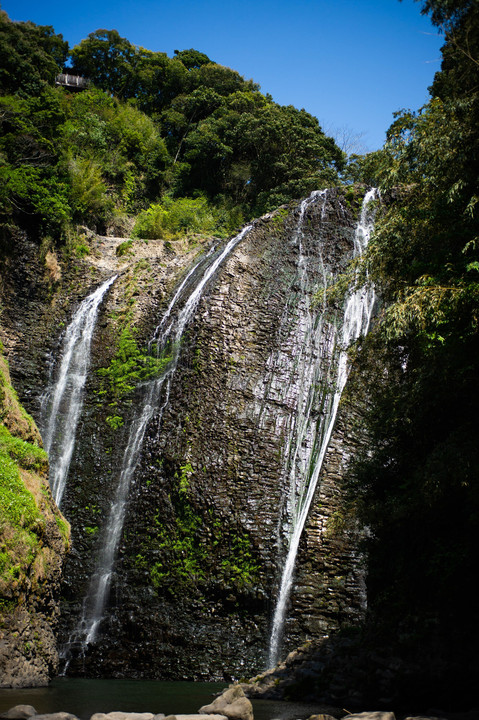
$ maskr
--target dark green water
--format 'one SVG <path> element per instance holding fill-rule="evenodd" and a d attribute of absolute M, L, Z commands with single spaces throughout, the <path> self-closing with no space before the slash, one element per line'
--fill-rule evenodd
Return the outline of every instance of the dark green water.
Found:
<path fill-rule="evenodd" d="M 26 704 L 33 705 L 39 714 L 63 711 L 72 713 L 82 720 L 88 720 L 94 712 L 124 711 L 175 714 L 197 713 L 201 706 L 211 702 L 216 694 L 227 686 L 223 683 L 175 682 L 144 680 L 101 680 L 57 678 L 47 688 L 21 689 L 0 689 L 0 713 L 18 704 Z M 253 701 L 255 720 L 291 720 L 308 718 L 311 714 L 322 711 L 318 705 L 269 701 Z"/>

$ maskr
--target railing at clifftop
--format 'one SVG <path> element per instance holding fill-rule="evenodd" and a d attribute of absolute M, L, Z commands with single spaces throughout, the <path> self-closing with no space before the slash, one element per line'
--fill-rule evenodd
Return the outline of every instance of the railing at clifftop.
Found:
<path fill-rule="evenodd" d="M 55 84 L 58 85 L 74 89 L 82 90 L 87 88 L 90 83 L 89 79 L 81 76 L 63 73 L 56 76 Z"/>

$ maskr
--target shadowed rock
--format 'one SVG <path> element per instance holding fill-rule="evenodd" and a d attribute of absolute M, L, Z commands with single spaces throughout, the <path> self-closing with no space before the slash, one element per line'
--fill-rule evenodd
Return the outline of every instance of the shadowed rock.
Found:
<path fill-rule="evenodd" d="M 33 715 L 37 715 L 37 711 L 33 706 L 29 705 L 16 705 L 7 711 L 0 714 L 0 718 L 3 720 L 26 720 Z"/>

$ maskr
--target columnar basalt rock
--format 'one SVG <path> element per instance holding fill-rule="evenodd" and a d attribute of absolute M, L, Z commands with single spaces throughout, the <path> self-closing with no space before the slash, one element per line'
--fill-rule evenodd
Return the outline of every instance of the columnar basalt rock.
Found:
<path fill-rule="evenodd" d="M 229 255 L 205 288 L 195 316 L 182 337 L 180 357 L 161 420 L 154 414 L 148 426 L 131 490 L 123 534 L 98 643 L 90 644 L 84 657 L 72 657 L 68 669 L 73 674 L 169 678 L 224 679 L 251 675 L 263 667 L 285 544 L 289 481 L 284 472 L 289 433 L 294 426 L 295 402 L 303 376 L 299 363 L 298 330 L 307 303 L 312 318 L 321 313 L 312 296 L 352 258 L 354 229 L 358 205 L 352 210 L 338 190 L 319 195 L 306 209 L 300 248 L 308 274 L 307 287 L 299 269 L 298 207 L 283 208 L 259 220 Z M 67 641 L 82 611 L 82 598 L 94 568 L 95 554 L 115 486 L 129 422 L 135 410 L 136 394 L 127 397 L 122 408 L 123 426 L 107 425 L 109 397 L 96 370 L 107 366 L 114 354 L 119 329 L 127 314 L 139 346 L 146 346 L 176 285 L 201 247 L 134 243 L 129 257 L 114 256 L 119 242 L 93 239 L 94 253 L 77 264 L 77 278 L 82 276 L 84 293 L 120 269 L 120 276 L 103 304 L 92 344 L 91 369 L 64 501 L 65 514 L 72 523 L 73 547 L 65 577 L 60 641 Z M 284 641 L 285 651 L 360 617 L 364 599 L 362 569 L 356 550 L 357 530 L 340 520 L 340 480 L 361 434 L 356 410 L 346 402 L 340 411 L 320 483 L 300 548 L 299 564 Z M 21 394 L 34 414 L 39 412 L 41 387 L 46 385 L 45 356 L 60 344 L 52 328 L 34 320 L 51 315 L 67 323 L 79 293 L 67 294 L 72 270 L 64 267 L 62 279 L 47 292 L 33 282 L 30 298 L 25 298 L 26 314 L 32 320 L 22 324 L 18 307 L 10 309 L 5 333 L 10 339 L 10 354 Z M 34 350 L 27 363 L 19 349 L 27 332 L 32 333 Z M 12 284 L 9 299 L 15 303 L 20 291 Z M 324 318 L 324 332 L 327 336 L 329 318 Z"/>

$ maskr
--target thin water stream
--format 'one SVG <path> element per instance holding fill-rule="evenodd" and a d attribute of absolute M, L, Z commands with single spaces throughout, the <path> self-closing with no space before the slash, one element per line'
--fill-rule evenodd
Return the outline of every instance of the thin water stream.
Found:
<path fill-rule="evenodd" d="M 314 327 L 312 320 L 300 314 L 300 333 L 304 346 L 315 346 L 321 341 L 321 352 L 316 353 L 316 366 L 309 368 L 313 382 L 303 389 L 304 399 L 300 394 L 296 410 L 295 424 L 288 441 L 285 456 L 285 468 L 290 480 L 289 522 L 287 546 L 273 620 L 268 656 L 268 666 L 273 667 L 278 661 L 300 539 L 306 522 L 321 472 L 323 461 L 332 433 L 340 400 L 349 372 L 347 349 L 361 335 L 367 333 L 375 298 L 373 288 L 364 287 L 351 292 L 346 299 L 342 321 L 331 326 L 331 331 L 324 333 L 319 320 Z M 365 195 L 354 238 L 354 256 L 360 255 L 367 245 L 374 223 L 374 210 L 369 207 L 378 194 L 374 188 Z M 315 201 L 312 197 L 302 203 L 296 234 L 299 240 L 298 272 L 303 275 L 304 259 L 301 242 L 305 203 Z M 319 404 L 322 408 L 319 423 L 311 410 Z M 321 399 L 314 397 L 316 383 L 323 387 Z M 319 368 L 327 369 L 327 378 L 316 377 Z M 310 359 L 314 356 L 308 353 Z"/>
<path fill-rule="evenodd" d="M 90 348 L 100 306 L 105 295 L 117 276 L 115 275 L 106 281 L 82 301 L 66 331 L 63 343 L 60 366 L 56 380 L 46 391 L 43 401 L 42 435 L 45 449 L 49 456 L 49 481 L 55 502 L 60 507 L 66 484 L 71 460 L 75 444 L 76 432 L 83 405 L 84 388 L 90 364 Z"/>
<path fill-rule="evenodd" d="M 84 600 L 82 616 L 61 655 L 65 662 L 64 673 L 68 667 L 72 648 L 80 646 L 80 654 L 84 654 L 88 645 L 96 640 L 108 597 L 114 565 L 123 528 L 130 486 L 138 463 L 147 427 L 154 414 L 160 424 L 164 410 L 168 406 L 171 382 L 177 367 L 181 349 L 181 340 L 185 329 L 193 317 L 205 287 L 216 271 L 233 249 L 252 228 L 250 224 L 227 243 L 221 252 L 200 259 L 187 275 L 177 290 L 154 333 L 151 344 L 158 355 L 166 353 L 169 357 L 169 362 L 158 377 L 143 386 L 138 413 L 131 423 L 129 434 L 121 465 L 116 489 L 104 531 L 97 564 Z"/>

